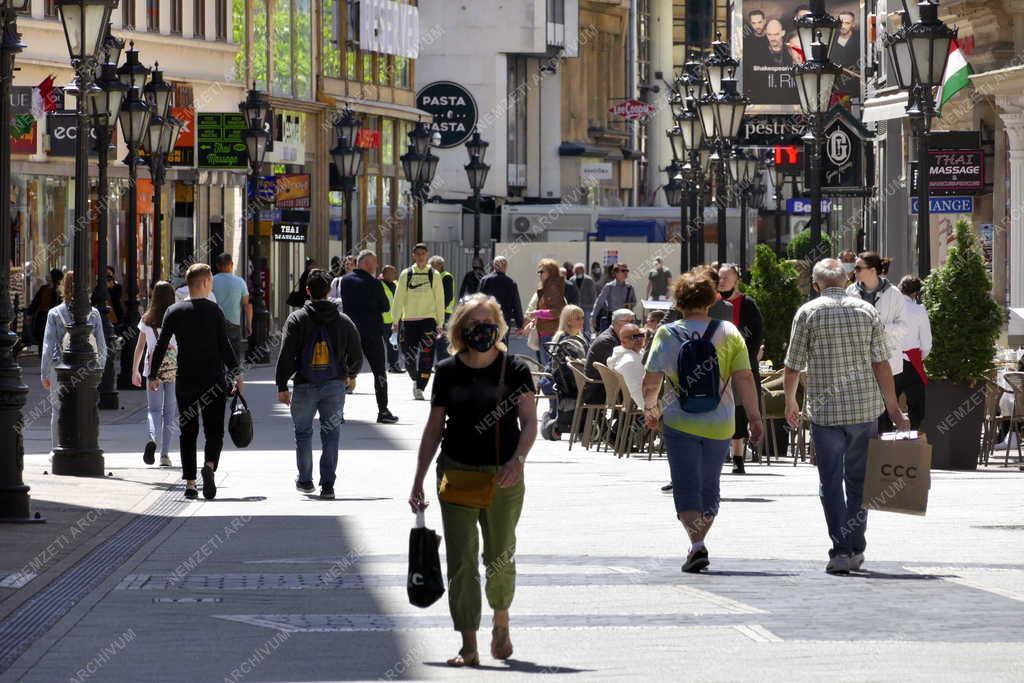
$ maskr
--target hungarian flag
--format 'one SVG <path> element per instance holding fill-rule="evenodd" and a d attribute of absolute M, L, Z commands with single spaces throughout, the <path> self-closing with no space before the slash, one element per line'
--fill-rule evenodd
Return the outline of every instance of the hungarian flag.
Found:
<path fill-rule="evenodd" d="M 31 111 L 34 117 L 42 119 L 46 112 L 56 111 L 56 97 L 53 87 L 55 76 L 51 74 L 46 78 L 37 86 L 32 90 L 32 98 Z"/>
<path fill-rule="evenodd" d="M 969 78 L 973 70 L 960 48 L 955 38 L 950 44 L 948 60 L 943 77 L 942 85 L 938 89 L 937 97 L 938 109 L 940 114 L 944 104 L 958 92 L 969 85 Z"/>

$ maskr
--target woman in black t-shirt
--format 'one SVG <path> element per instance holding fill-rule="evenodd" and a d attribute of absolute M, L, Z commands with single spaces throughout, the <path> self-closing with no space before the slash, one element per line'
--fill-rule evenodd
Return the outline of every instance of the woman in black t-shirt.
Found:
<path fill-rule="evenodd" d="M 438 486 L 446 470 L 484 471 L 495 475 L 497 484 L 489 507 L 482 509 L 440 501 L 446 549 L 449 605 L 455 628 L 462 633 L 462 649 L 447 663 L 455 667 L 480 665 L 476 634 L 482 617 L 479 566 L 479 537 L 482 530 L 487 600 L 494 612 L 491 653 L 496 659 L 509 659 L 513 650 L 509 634 L 509 610 L 515 590 L 515 533 L 524 498 L 523 465 L 538 432 L 533 381 L 529 368 L 522 360 L 510 355 L 501 340 L 508 329 L 495 298 L 476 293 L 457 308 L 447 326 L 452 356 L 438 364 L 435 372 L 431 411 L 422 437 L 416 473 L 409 502 L 414 511 L 425 509 L 424 480 L 436 450 L 441 447 L 437 468 Z"/>

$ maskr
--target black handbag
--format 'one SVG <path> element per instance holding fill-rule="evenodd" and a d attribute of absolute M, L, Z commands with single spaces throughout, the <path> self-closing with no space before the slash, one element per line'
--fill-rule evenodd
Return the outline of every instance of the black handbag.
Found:
<path fill-rule="evenodd" d="M 287 305 L 294 308 L 302 308 L 307 300 L 305 293 L 298 290 L 290 292 L 286 300 Z"/>
<path fill-rule="evenodd" d="M 252 417 L 244 398 L 237 390 L 231 402 L 228 430 L 235 447 L 240 448 L 247 448 L 253 440 L 253 424 Z"/>
<path fill-rule="evenodd" d="M 408 571 L 407 580 L 407 592 L 410 604 L 423 608 L 429 607 L 442 597 L 445 591 L 445 584 L 440 565 L 439 548 L 441 538 L 435 531 L 425 527 L 424 513 L 421 511 L 417 513 L 417 526 L 410 530 Z"/>

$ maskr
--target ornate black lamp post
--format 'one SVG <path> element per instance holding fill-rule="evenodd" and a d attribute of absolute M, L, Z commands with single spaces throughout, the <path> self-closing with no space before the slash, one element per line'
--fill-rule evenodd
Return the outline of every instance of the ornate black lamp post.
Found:
<path fill-rule="evenodd" d="M 689 245 L 689 257 L 687 265 L 691 267 L 704 260 L 704 226 L 703 213 L 704 175 L 701 160 L 701 151 L 704 144 L 704 131 L 697 110 L 697 104 L 703 97 L 707 87 L 702 74 L 703 65 L 693 52 L 684 66 L 684 72 L 677 82 L 677 89 L 679 93 L 679 103 L 674 109 L 674 118 L 681 137 L 676 140 L 682 144 L 678 151 L 685 151 L 687 155 L 678 157 L 680 180 L 687 192 L 689 217 L 687 230 Z"/>
<path fill-rule="evenodd" d="M 431 152 L 432 135 L 424 123 L 419 123 L 409 134 L 410 143 L 407 147 L 407 152 L 400 157 L 405 177 L 411 187 L 411 195 L 416 204 L 417 212 L 414 242 L 422 241 L 423 204 L 426 200 L 438 166 L 439 158 Z"/>
<path fill-rule="evenodd" d="M 469 184 L 473 193 L 474 215 L 474 233 L 473 252 L 474 258 L 480 257 L 481 225 L 480 196 L 486 181 L 490 166 L 483 161 L 489 143 L 481 139 L 478 131 L 474 131 L 473 135 L 466 145 L 469 156 L 469 163 L 464 167 L 466 172 Z"/>
<path fill-rule="evenodd" d="M 112 135 L 127 88 L 118 78 L 116 71 L 124 41 L 112 35 L 108 23 L 101 51 L 103 63 L 99 65 L 99 73 L 96 82 L 97 90 L 93 91 L 87 102 L 95 139 L 98 164 L 97 199 L 98 257 L 96 280 L 92 303 L 101 313 L 104 335 L 108 351 L 106 362 L 99 385 L 99 409 L 117 410 L 119 406 L 119 396 L 115 386 L 114 331 L 109 318 L 110 302 L 106 279 L 110 197 L 108 175 L 109 152 Z"/>
<path fill-rule="evenodd" d="M 150 111 L 141 94 L 149 74 L 149 69 L 140 63 L 138 51 L 134 49 L 134 43 L 129 43 L 129 50 L 125 53 L 126 61 L 116 72 L 121 83 L 128 88 L 126 97 L 122 102 L 118 118 L 128 153 L 125 159 L 129 177 L 126 236 L 127 268 L 124 279 L 126 296 L 123 335 L 125 339 L 120 356 L 120 368 L 117 387 L 121 390 L 137 389 L 132 383 L 134 355 L 131 350 L 140 318 L 138 296 L 138 260 L 137 227 L 138 223 L 137 182 L 139 151 L 147 129 Z"/>
<path fill-rule="evenodd" d="M 269 100 L 264 93 L 255 88 L 255 82 L 253 88 L 248 91 L 246 99 L 238 106 L 244 117 L 247 127 L 243 134 L 249 165 L 249 184 L 255 194 L 258 184 L 259 174 L 263 163 L 269 136 L 268 127 L 270 112 Z M 258 234 L 255 228 L 256 220 L 252 214 L 254 229 L 252 251 L 252 258 L 257 276 L 253 278 L 253 285 L 251 294 L 253 303 L 253 332 L 247 348 L 247 361 L 254 364 L 266 364 L 270 361 L 269 336 L 269 312 L 266 308 L 258 274 L 260 267 L 260 247 Z"/>
<path fill-rule="evenodd" d="M 169 112 L 173 102 L 174 87 L 164 81 L 162 72 L 159 68 L 159 63 L 155 63 L 150 80 L 143 89 L 143 95 L 151 113 L 144 141 L 151 178 L 154 187 L 153 196 L 154 215 L 151 287 L 162 278 L 161 258 L 162 236 L 162 189 L 166 175 L 166 157 L 174 147 L 181 124 Z"/>
<path fill-rule="evenodd" d="M 9 289 L 12 237 L 11 233 L 10 204 L 6 197 L 0 203 L 0 521 L 22 522 L 31 520 L 29 489 L 22 477 L 24 449 L 22 436 L 23 424 L 22 409 L 25 404 L 29 390 L 23 381 L 21 370 L 12 351 L 18 337 L 10 330 L 14 312 Z M 16 24 L 17 15 L 28 8 L 30 0 L 5 0 L 0 3 L 0 22 L 2 26 L 2 41 L 0 45 L 0 187 L 9 187 L 11 180 L 11 132 L 10 128 L 11 110 L 10 95 L 14 72 L 14 56 L 24 49 Z"/>
<path fill-rule="evenodd" d="M 92 331 L 90 325 L 92 277 L 92 246 L 89 209 L 88 131 L 90 122 L 86 102 L 95 87 L 93 81 L 97 58 L 113 4 L 110 0 L 57 0 L 56 7 L 61 20 L 72 65 L 76 74 L 76 99 L 77 131 L 75 166 L 74 251 L 75 277 L 70 309 L 73 322 L 67 327 L 70 341 L 56 370 L 61 394 L 58 425 L 58 445 L 54 448 L 53 474 L 85 476 L 103 476 L 104 459 L 98 443 L 98 385 L 102 369 L 97 366 L 97 355 L 90 340 Z"/>
<path fill-rule="evenodd" d="M 681 168 L 675 158 L 672 163 L 664 169 L 668 177 L 667 183 L 662 186 L 667 204 L 672 207 L 677 207 L 680 211 L 680 245 L 681 249 L 680 264 L 680 271 L 684 272 L 689 269 L 688 261 L 689 247 L 687 236 L 687 203 L 685 199 L 685 182 Z"/>
<path fill-rule="evenodd" d="M 740 222 L 740 240 L 739 244 L 740 256 L 739 262 L 741 274 L 746 274 L 748 239 L 748 218 L 747 213 L 748 205 L 758 207 L 754 202 L 754 194 L 759 178 L 759 170 L 757 160 L 742 149 L 735 148 L 728 162 L 729 169 L 732 180 L 739 196 L 741 213 Z"/>
<path fill-rule="evenodd" d="M 914 123 L 917 139 L 918 216 L 917 220 L 918 274 L 923 278 L 930 274 L 931 256 L 929 188 L 930 162 L 928 143 L 932 121 L 936 113 L 933 90 L 942 83 L 948 59 L 950 45 L 956 38 L 958 29 L 948 27 L 938 19 L 938 3 L 925 0 L 916 4 L 909 0 L 904 0 L 903 27 L 894 34 L 885 36 L 885 40 L 898 87 L 909 91 L 908 114 Z"/>
<path fill-rule="evenodd" d="M 362 151 L 357 145 L 358 137 L 362 121 L 349 109 L 345 109 L 336 126 L 338 135 L 336 145 L 330 152 L 337 171 L 340 177 L 344 194 L 344 249 L 346 254 L 353 252 L 353 212 L 352 199 L 358 177 L 361 172 L 363 158 Z"/>

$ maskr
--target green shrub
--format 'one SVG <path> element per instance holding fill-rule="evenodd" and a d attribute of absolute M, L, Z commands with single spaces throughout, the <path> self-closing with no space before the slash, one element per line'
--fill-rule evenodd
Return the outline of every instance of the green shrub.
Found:
<path fill-rule="evenodd" d="M 759 244 L 756 248 L 756 253 L 751 270 L 751 283 L 744 288 L 744 292 L 753 298 L 762 312 L 764 322 L 765 358 L 772 360 L 775 367 L 780 368 L 784 360 L 786 347 L 788 342 L 793 318 L 804 299 L 798 287 L 798 273 L 792 264 L 777 258 L 773 250 L 767 244 Z"/>
<path fill-rule="evenodd" d="M 805 229 L 793 237 L 787 245 L 787 254 L 790 259 L 801 260 L 808 258 L 811 254 L 811 236 L 810 229 Z M 821 239 L 821 243 L 817 253 L 813 259 L 815 263 L 820 260 L 834 255 L 832 239 L 826 234 L 822 232 Z"/>
<path fill-rule="evenodd" d="M 933 347 L 925 362 L 929 377 L 964 384 L 972 384 L 985 378 L 994 368 L 995 344 L 1003 325 L 1003 311 L 990 294 L 992 285 L 974 232 L 967 220 L 959 220 L 955 227 L 955 243 L 950 247 L 946 263 L 933 271 L 925 280 L 922 301 L 928 313 L 933 335 Z"/>

